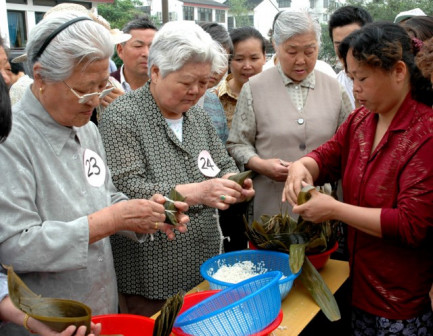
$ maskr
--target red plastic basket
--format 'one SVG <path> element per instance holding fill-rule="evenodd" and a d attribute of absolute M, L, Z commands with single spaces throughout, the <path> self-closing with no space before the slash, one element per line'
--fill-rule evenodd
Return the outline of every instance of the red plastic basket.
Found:
<path fill-rule="evenodd" d="M 106 334 L 106 335 L 115 334 L 121 334 L 125 336 L 152 336 L 155 320 L 147 317 L 137 315 L 129 314 L 109 314 L 105 315 L 96 315 L 92 317 L 92 322 L 97 323 L 101 323 L 102 326 L 101 335 Z"/>
<path fill-rule="evenodd" d="M 329 259 L 330 259 L 330 255 L 337 250 L 338 246 L 338 242 L 336 242 L 334 246 L 330 249 L 322 253 L 317 254 L 307 255 L 308 258 L 313 265 L 317 270 L 319 270 L 324 267 L 324 266 Z M 248 243 L 249 249 L 254 250 L 258 250 L 260 249 L 256 246 L 250 240 Z"/>
<path fill-rule="evenodd" d="M 324 267 L 327 262 L 330 258 L 330 255 L 334 252 L 335 252 L 338 247 L 338 242 L 336 242 L 334 246 L 330 249 L 324 252 L 317 254 L 307 255 L 308 258 L 313 265 L 317 270 L 319 270 Z"/>

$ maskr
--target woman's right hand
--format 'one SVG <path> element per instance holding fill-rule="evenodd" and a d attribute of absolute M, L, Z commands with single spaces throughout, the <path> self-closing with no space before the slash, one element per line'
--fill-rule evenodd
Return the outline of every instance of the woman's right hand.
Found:
<path fill-rule="evenodd" d="M 301 161 L 295 161 L 290 165 L 288 174 L 283 191 L 282 198 L 282 203 L 287 201 L 293 206 L 297 204 L 297 197 L 299 193 L 302 188 L 302 182 L 305 182 L 309 184 L 313 185 L 314 183 L 313 177 L 309 171 Z"/>
<path fill-rule="evenodd" d="M 175 202 L 174 205 L 178 209 L 177 218 L 179 224 L 175 227 L 169 224 L 164 223 L 166 218 L 164 204 L 166 200 L 161 194 L 156 194 L 148 200 L 144 199 L 135 199 L 123 201 L 102 209 L 92 214 L 88 215 L 89 231 L 89 245 L 108 236 L 120 231 L 131 231 L 143 234 L 151 234 L 160 231 L 164 232 L 170 240 L 175 238 L 175 234 L 173 230 L 175 229 L 183 233 L 187 231 L 186 224 L 190 218 L 184 213 L 189 207 L 187 203 L 183 202 Z"/>
<path fill-rule="evenodd" d="M 166 200 L 161 194 L 156 194 L 148 200 L 144 199 L 134 199 L 118 203 L 112 206 L 117 208 L 112 212 L 115 217 L 116 228 L 116 232 L 122 230 L 127 230 L 145 234 L 154 233 L 159 230 L 165 232 L 169 238 L 174 238 L 173 227 L 172 225 L 164 223 L 166 217 L 165 214 L 165 209 L 163 205 Z M 175 228 L 184 233 L 186 230 L 186 224 L 189 220 L 189 217 L 182 212 L 188 211 L 188 204 L 184 202 L 175 202 L 175 206 L 179 209 L 178 220 L 180 225 Z"/>
<path fill-rule="evenodd" d="M 281 160 L 276 158 L 270 159 L 262 159 L 257 156 L 253 156 L 249 161 L 247 165 L 248 169 L 252 169 L 252 170 L 273 180 L 279 182 L 283 182 L 287 179 L 288 173 L 289 168 L 291 164 L 291 162 Z"/>

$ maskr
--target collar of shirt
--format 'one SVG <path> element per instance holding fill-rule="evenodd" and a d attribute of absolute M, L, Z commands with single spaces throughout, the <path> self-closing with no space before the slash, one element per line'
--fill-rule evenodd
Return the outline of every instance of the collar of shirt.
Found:
<path fill-rule="evenodd" d="M 420 103 L 414 100 L 410 92 L 409 92 L 398 110 L 391 123 L 389 127 L 389 131 L 403 131 L 409 128 L 414 121 L 414 116 L 417 109 Z"/>
<path fill-rule="evenodd" d="M 75 127 L 68 127 L 61 125 L 55 121 L 36 98 L 31 90 L 30 85 L 26 90 L 19 106 L 23 109 L 23 113 L 28 115 L 36 129 L 42 132 L 55 153 L 59 155 L 68 140 L 75 137 L 76 137 L 78 141 L 77 130 Z"/>
<path fill-rule="evenodd" d="M 121 66 L 120 75 L 120 82 L 122 86 L 125 91 L 126 92 L 132 91 L 131 90 L 131 88 L 129 84 L 126 80 L 124 74 L 124 65 Z"/>
<path fill-rule="evenodd" d="M 218 95 L 219 99 L 221 96 L 227 95 L 232 98 L 237 100 L 237 97 L 232 93 L 230 88 L 228 84 L 228 81 L 232 78 L 232 74 L 228 74 L 225 79 L 220 84 L 218 88 Z"/>
<path fill-rule="evenodd" d="M 283 82 L 285 86 L 292 85 L 299 85 L 308 88 L 314 89 L 315 85 L 315 78 L 314 71 L 313 71 L 309 74 L 307 76 L 302 82 L 298 83 L 296 83 L 290 78 L 285 75 L 281 67 L 280 63 L 277 63 L 277 68 L 279 72 L 283 79 Z"/>

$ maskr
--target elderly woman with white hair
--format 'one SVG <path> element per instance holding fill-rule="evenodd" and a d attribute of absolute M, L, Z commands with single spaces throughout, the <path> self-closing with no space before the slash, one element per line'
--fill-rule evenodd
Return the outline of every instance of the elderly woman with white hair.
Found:
<path fill-rule="evenodd" d="M 171 239 L 175 237 L 172 227 L 165 223 L 165 198 L 161 195 L 155 195 L 149 200 L 142 199 L 130 200 L 114 188 L 105 160 L 105 152 L 96 126 L 89 121 L 93 110 L 111 89 L 108 82 L 108 63 L 113 50 L 109 31 L 86 16 L 81 17 L 71 13 L 65 13 L 58 16 L 42 20 L 32 31 L 27 44 L 28 67 L 34 80 L 19 103 L 13 107 L 13 126 L 8 138 L 0 147 L 0 168 L 3 178 L 0 188 L 0 259 L 3 264 L 12 266 L 22 279 L 34 292 L 43 296 L 77 300 L 87 304 L 95 315 L 118 312 L 116 280 L 110 243 L 108 236 L 120 231 L 131 239 L 144 240 L 146 233 L 153 234 L 161 230 Z M 30 334 L 24 328 L 8 324 L 2 330 L 9 336 Z M 177 228 L 185 233 L 188 216 L 179 212 L 178 219 L 181 225 Z M 175 205 L 185 212 L 189 207 L 184 201 Z"/>
<path fill-rule="evenodd" d="M 222 252 L 222 237 L 216 216 L 216 209 L 226 209 L 231 205 L 253 196 L 252 181 L 248 178 L 242 186 L 227 177 L 238 172 L 235 162 L 228 154 L 215 129 L 208 114 L 195 104 L 205 92 L 212 73 L 219 72 L 227 66 L 227 57 L 223 48 L 196 24 L 191 22 L 168 22 L 156 34 L 149 52 L 149 82 L 141 88 L 119 98 L 106 109 L 101 120 L 100 129 L 113 179 L 117 188 L 132 198 L 147 197 L 155 192 L 166 194 L 173 188 L 183 195 L 190 207 L 188 213 L 190 220 L 187 234 L 176 235 L 176 241 L 169 242 L 158 233 L 154 235 L 154 239 L 143 244 L 136 243 L 118 235 L 111 238 L 119 289 L 125 299 L 125 312 L 150 316 L 159 309 L 166 299 L 180 290 L 189 290 L 202 281 L 199 271 L 200 266 L 205 260 Z"/>
<path fill-rule="evenodd" d="M 228 151 L 240 167 L 253 170 L 257 174 L 253 180 L 256 192 L 254 203 L 254 219 L 259 220 L 263 214 L 273 215 L 282 212 L 281 198 L 290 163 L 298 159 L 330 138 L 351 111 L 350 101 L 348 95 L 335 79 L 319 71 L 314 70 L 320 46 L 321 27 L 313 15 L 305 11 L 282 11 L 274 23 L 273 38 L 279 63 L 276 67 L 270 68 L 251 78 L 243 87 L 238 100 L 227 144 Z"/>

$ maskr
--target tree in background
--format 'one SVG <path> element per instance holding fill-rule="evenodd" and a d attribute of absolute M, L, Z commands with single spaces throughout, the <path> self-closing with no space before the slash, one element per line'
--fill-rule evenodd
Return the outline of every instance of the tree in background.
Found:
<path fill-rule="evenodd" d="M 142 6 L 142 2 L 139 0 L 114 0 L 114 3 L 108 3 L 98 4 L 98 13 L 107 20 L 110 24 L 112 28 L 116 28 L 121 29 L 128 22 L 138 17 L 145 15 L 142 10 L 139 9 L 139 6 Z"/>
<path fill-rule="evenodd" d="M 246 0 L 230 0 L 226 3 L 230 6 L 229 9 L 229 13 L 232 14 L 235 20 L 235 27 L 240 28 L 238 27 L 250 26 L 253 24 L 250 22 L 249 15 L 248 15 L 250 8 L 249 10 L 248 1 Z"/>
<path fill-rule="evenodd" d="M 319 52 L 318 59 L 322 60 L 326 62 L 332 66 L 335 70 L 337 63 L 337 59 L 333 48 L 333 44 L 329 36 L 328 31 L 328 25 L 326 24 L 321 24 L 321 46 Z"/>
<path fill-rule="evenodd" d="M 353 5 L 361 7 L 367 10 L 371 15 L 375 21 L 379 21 L 384 20 L 393 22 L 395 17 L 398 13 L 416 8 L 420 8 L 422 10 L 428 15 L 433 15 L 433 0 L 348 0 L 347 5 Z M 332 43 L 328 33 L 328 24 L 322 24 L 322 39 L 321 48 L 319 54 L 319 59 L 325 61 L 337 70 L 340 70 L 341 65 L 339 64 L 334 52 Z M 329 13 L 329 17 L 336 8 L 329 8 Z"/>
<path fill-rule="evenodd" d="M 143 12 L 140 6 L 142 6 L 142 2 L 139 0 L 115 0 L 111 3 L 98 4 L 98 14 L 105 18 L 110 24 L 111 28 L 116 28 L 121 30 L 126 23 L 134 19 L 144 16 L 149 16 Z M 118 67 L 122 65 L 122 60 L 119 58 L 115 48 L 114 54 L 112 58 L 115 63 Z M 150 18 L 156 26 L 160 26 L 155 18 L 151 17 Z"/>
<path fill-rule="evenodd" d="M 395 17 L 398 13 L 416 8 L 420 8 L 422 10 L 428 15 L 433 15 L 433 2 L 430 0 L 387 0 L 383 1 L 375 0 L 372 1 L 368 0 L 349 0 L 348 3 L 349 4 L 360 6 L 366 9 L 371 15 L 375 21 L 384 20 L 393 22 Z"/>

